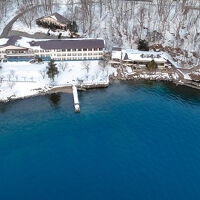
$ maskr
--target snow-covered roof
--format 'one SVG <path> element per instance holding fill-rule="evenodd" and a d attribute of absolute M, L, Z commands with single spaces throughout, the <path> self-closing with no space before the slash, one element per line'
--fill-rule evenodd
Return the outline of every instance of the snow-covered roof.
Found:
<path fill-rule="evenodd" d="M 115 59 L 121 59 L 122 53 L 121 51 L 112 51 L 112 58 Z"/>
<path fill-rule="evenodd" d="M 48 20 L 48 18 L 51 18 L 57 21 L 57 22 L 65 25 L 71 22 L 71 21 L 66 18 L 63 16 L 56 12 L 51 15 L 42 17 L 36 20 Z"/>
<path fill-rule="evenodd" d="M 129 60 L 143 62 L 148 62 L 152 60 L 155 60 L 155 62 L 166 62 L 166 59 L 161 55 L 163 54 L 159 52 L 147 51 L 141 51 L 130 49 L 126 50 L 118 51 L 112 51 L 112 58 L 115 59 L 121 59 L 121 56 L 123 60 Z"/>
<path fill-rule="evenodd" d="M 0 46 L 1 49 L 8 50 L 25 50 L 28 48 L 22 47 L 21 47 L 13 45 L 9 45 L 7 46 Z"/>

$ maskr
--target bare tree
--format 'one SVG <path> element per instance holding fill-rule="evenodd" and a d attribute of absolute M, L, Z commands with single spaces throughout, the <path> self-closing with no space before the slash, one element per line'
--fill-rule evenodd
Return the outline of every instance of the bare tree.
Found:
<path fill-rule="evenodd" d="M 2 82 L 4 78 L 4 76 L 2 74 L 0 77 L 0 82 Z"/>
<path fill-rule="evenodd" d="M 83 61 L 83 65 L 87 72 L 87 75 L 89 73 L 90 65 L 91 64 L 87 61 Z"/>
<path fill-rule="evenodd" d="M 66 61 L 64 64 L 63 62 L 60 66 L 60 67 L 62 70 L 64 72 L 68 66 L 68 63 Z"/>
<path fill-rule="evenodd" d="M 11 74 L 7 74 L 8 81 L 12 80 L 11 79 Z"/>
<path fill-rule="evenodd" d="M 46 70 L 40 70 L 39 72 L 41 75 L 44 80 L 46 75 Z"/>
<path fill-rule="evenodd" d="M 36 17 L 37 19 L 38 14 L 36 9 L 35 9 L 31 10 L 32 11 L 25 13 L 22 17 L 21 16 L 19 20 L 23 23 L 29 28 L 31 29 L 32 27 L 33 22 L 34 24 Z"/>
<path fill-rule="evenodd" d="M 8 82 L 8 85 L 10 89 L 14 89 L 13 88 L 15 84 L 15 82 Z"/>
<path fill-rule="evenodd" d="M 99 64 L 102 68 L 103 70 L 104 72 L 104 70 L 111 59 L 111 54 L 110 53 L 106 53 L 102 56 L 104 57 L 100 60 L 99 59 Z"/>
<path fill-rule="evenodd" d="M 15 71 L 14 70 L 10 70 L 11 79 L 12 77 L 13 79 L 15 75 Z"/>

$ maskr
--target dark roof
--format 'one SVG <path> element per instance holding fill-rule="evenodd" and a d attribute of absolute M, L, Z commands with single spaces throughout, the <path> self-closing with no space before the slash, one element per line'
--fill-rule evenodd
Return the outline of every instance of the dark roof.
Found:
<path fill-rule="evenodd" d="M 40 20 L 43 19 L 47 17 L 56 17 L 54 18 L 58 21 L 57 22 L 64 24 L 67 24 L 71 22 L 71 21 L 66 18 L 58 13 L 56 12 L 54 13 L 53 14 L 49 16 L 45 16 L 38 19 L 36 20 Z"/>
<path fill-rule="evenodd" d="M 124 0 L 127 1 L 135 1 L 138 2 L 136 1 L 147 2 L 153 2 L 153 0 Z"/>
<path fill-rule="evenodd" d="M 121 51 L 123 49 L 119 47 L 114 47 L 113 46 L 112 51 Z"/>
<path fill-rule="evenodd" d="M 8 36 L 8 40 L 7 43 L 3 46 L 16 45 L 16 42 L 20 39 L 22 38 L 19 36 L 10 36 L 9 38 Z"/>
<path fill-rule="evenodd" d="M 19 45 L 16 46 L 17 41 L 21 39 L 21 37 L 19 36 L 12 36 L 8 37 L 8 40 L 5 44 L 1 45 L 0 44 L 1 49 L 3 47 L 12 46 L 19 47 L 24 49 L 28 49 L 29 48 L 18 46 Z M 14 47 L 13 50 L 19 50 L 17 48 L 15 49 Z"/>
<path fill-rule="evenodd" d="M 126 53 L 124 57 L 124 60 L 128 60 L 129 58 L 128 59 L 128 54 Z"/>
<path fill-rule="evenodd" d="M 39 46 L 43 49 L 74 49 L 91 48 L 104 48 L 104 40 L 100 39 L 86 39 L 80 40 L 73 39 L 69 40 L 56 40 L 38 41 L 34 41 L 30 42 L 30 45 L 33 46 Z"/>
<path fill-rule="evenodd" d="M 57 20 L 59 22 L 65 24 L 70 22 L 68 19 L 56 12 L 57 13 L 54 13 L 50 16 L 54 16 Z"/>

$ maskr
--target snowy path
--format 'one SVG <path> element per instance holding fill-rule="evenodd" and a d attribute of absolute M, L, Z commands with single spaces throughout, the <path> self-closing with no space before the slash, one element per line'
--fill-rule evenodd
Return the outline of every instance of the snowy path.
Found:
<path fill-rule="evenodd" d="M 36 5 L 38 6 L 34 6 L 30 8 L 28 8 L 24 11 L 16 15 L 4 28 L 0 37 L 3 38 L 8 37 L 14 23 L 23 15 L 27 12 L 31 11 L 36 8 L 43 6 L 41 5 Z"/>

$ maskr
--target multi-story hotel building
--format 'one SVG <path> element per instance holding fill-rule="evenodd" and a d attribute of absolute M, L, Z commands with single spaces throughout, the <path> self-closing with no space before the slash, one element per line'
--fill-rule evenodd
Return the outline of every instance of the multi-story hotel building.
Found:
<path fill-rule="evenodd" d="M 104 40 L 98 39 L 72 39 L 70 40 L 55 40 L 39 41 L 37 42 L 33 41 L 29 44 L 33 47 L 39 47 L 39 50 L 35 50 L 35 54 L 39 57 L 43 58 L 48 57 L 55 60 L 89 60 L 100 59 L 103 57 L 104 49 Z"/>
<path fill-rule="evenodd" d="M 0 49 L 0 59 L 6 59 L 9 61 L 27 61 L 33 58 L 41 58 L 44 60 L 48 60 L 53 59 L 56 61 L 60 61 L 83 60 L 98 60 L 103 58 L 104 50 L 104 40 L 100 39 L 72 39 L 68 40 L 49 40 L 33 41 L 29 42 L 30 48 L 26 48 L 13 45 L 11 46 L 1 46 Z"/>

